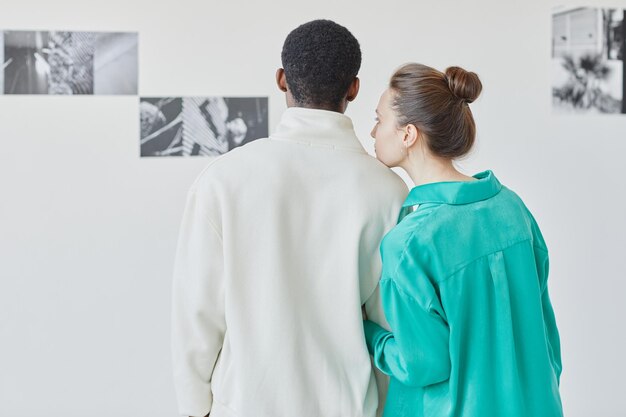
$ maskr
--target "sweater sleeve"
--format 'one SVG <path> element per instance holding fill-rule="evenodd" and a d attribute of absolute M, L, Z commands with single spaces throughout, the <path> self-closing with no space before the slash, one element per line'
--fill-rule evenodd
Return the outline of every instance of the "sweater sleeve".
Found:
<path fill-rule="evenodd" d="M 364 304 L 365 309 L 368 319 L 376 323 L 380 323 L 385 328 L 389 328 L 385 318 L 380 297 L 380 289 L 378 285 L 374 292 Z M 374 371 L 378 392 L 378 401 L 377 416 L 379 417 L 383 415 L 383 413 L 386 401 L 389 384 L 389 377 L 381 371 L 376 366 L 372 366 Z"/>
<path fill-rule="evenodd" d="M 215 364 L 222 347 L 226 328 L 224 308 L 223 252 L 220 231 L 209 218 L 208 201 L 209 197 L 192 188 L 189 193 L 181 227 L 174 271 L 172 308 L 172 349 L 174 382 L 178 400 L 179 414 L 187 416 L 204 416 L 211 411 L 212 404 L 211 378 Z"/>
<path fill-rule="evenodd" d="M 394 332 L 390 332 L 371 321 L 364 321 L 364 328 L 367 345 L 377 367 L 389 375 L 406 385 L 422 387 L 441 382 L 449 378 L 451 366 L 449 352 L 449 328 L 444 318 L 442 309 L 436 295 L 427 305 L 423 305 L 400 288 L 393 279 L 383 279 L 381 283 L 381 291 L 386 318 Z M 436 294 L 433 288 L 432 294 Z"/>

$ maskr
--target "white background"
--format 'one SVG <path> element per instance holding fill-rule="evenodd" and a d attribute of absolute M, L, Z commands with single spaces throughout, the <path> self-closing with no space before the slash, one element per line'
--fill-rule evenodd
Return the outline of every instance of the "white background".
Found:
<path fill-rule="evenodd" d="M 625 417 L 626 336 L 624 330 L 626 282 L 626 200 L 622 166 L 626 148 L 626 116 L 553 115 L 551 109 L 550 10 L 555 3 L 543 0 L 387 1 L 382 2 L 274 0 L 270 2 L 126 0 L 0 0 L 0 29 L 135 31 L 140 32 L 140 95 L 178 95 L 270 96 L 270 132 L 276 126 L 285 107 L 283 97 L 273 84 L 283 40 L 291 29 L 313 18 L 330 18 L 348 27 L 363 44 L 362 92 L 348 111 L 365 146 L 372 151 L 369 135 L 378 98 L 394 68 L 405 62 L 414 60 L 441 69 L 454 64 L 477 72 L 484 82 L 484 94 L 473 106 L 480 134 L 475 153 L 461 165 L 469 173 L 492 168 L 502 181 L 521 195 L 541 225 L 552 254 L 550 288 L 563 343 L 562 396 L 567 417 Z M 0 416 L 172 416 L 176 413 L 169 358 L 170 281 L 178 228 L 186 190 L 209 159 L 140 159 L 137 97 L 62 97 L 0 96 Z M 599 3 L 590 0 L 587 5 L 626 7 L 626 2 Z"/>

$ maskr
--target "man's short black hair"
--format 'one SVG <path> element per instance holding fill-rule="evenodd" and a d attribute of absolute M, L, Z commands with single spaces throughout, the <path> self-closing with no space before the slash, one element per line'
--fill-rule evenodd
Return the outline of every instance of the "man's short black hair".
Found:
<path fill-rule="evenodd" d="M 357 75 L 361 64 L 361 53 L 360 46 L 356 38 L 344 27 L 330 20 L 315 20 L 297 27 L 287 37 L 283 46 L 281 57 L 287 83 L 294 99 L 299 105 L 308 106 L 338 108 L 345 97 L 351 84 Z"/>

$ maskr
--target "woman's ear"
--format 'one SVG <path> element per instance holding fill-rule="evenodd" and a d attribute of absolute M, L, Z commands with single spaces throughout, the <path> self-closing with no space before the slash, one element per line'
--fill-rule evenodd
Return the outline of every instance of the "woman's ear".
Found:
<path fill-rule="evenodd" d="M 419 141 L 422 136 L 420 131 L 415 125 L 411 124 L 407 124 L 404 128 L 404 137 L 403 141 L 406 148 L 410 148 L 418 141 Z"/>

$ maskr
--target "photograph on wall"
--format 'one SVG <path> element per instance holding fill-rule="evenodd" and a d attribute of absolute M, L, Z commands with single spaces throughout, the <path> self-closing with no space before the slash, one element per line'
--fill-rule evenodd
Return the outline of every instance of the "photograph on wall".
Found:
<path fill-rule="evenodd" d="M 95 53 L 94 58 L 94 94 L 99 95 L 138 95 L 138 33 L 110 32 L 112 33 L 98 33 L 96 37 Z"/>
<path fill-rule="evenodd" d="M 157 156 L 218 156 L 254 140 L 268 136 L 268 97 L 141 97 L 140 102 L 140 153 L 142 157 Z"/>
<path fill-rule="evenodd" d="M 4 31 L 3 36 L 3 58 L 4 94 L 41 95 L 88 95 L 99 94 L 122 95 L 137 95 L 138 63 L 137 51 L 138 37 L 136 33 L 75 32 L 59 31 Z"/>
<path fill-rule="evenodd" d="M 4 91 L 4 68 L 6 67 L 7 63 L 4 58 L 4 32 L 0 30 L 0 63 L 2 66 L 0 69 L 0 93 L 1 95 Z"/>
<path fill-rule="evenodd" d="M 556 7 L 552 13 L 552 95 L 553 111 L 561 113 L 617 114 L 626 114 L 626 56 L 625 52 L 626 32 L 626 9 L 587 7 Z"/>

